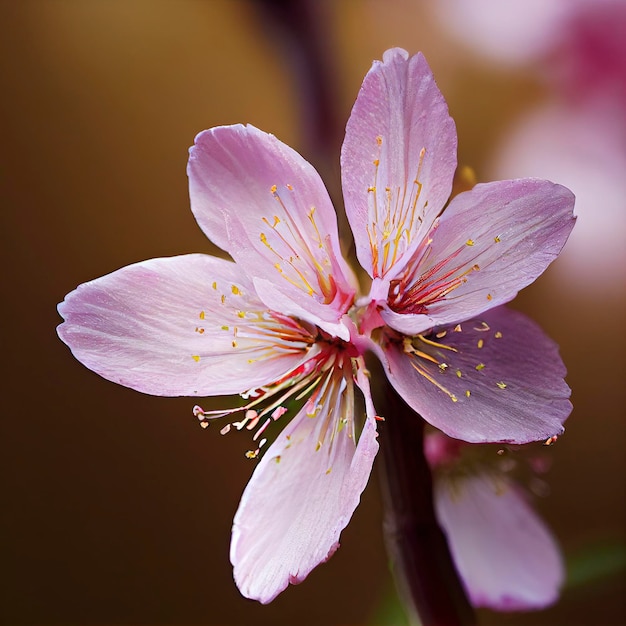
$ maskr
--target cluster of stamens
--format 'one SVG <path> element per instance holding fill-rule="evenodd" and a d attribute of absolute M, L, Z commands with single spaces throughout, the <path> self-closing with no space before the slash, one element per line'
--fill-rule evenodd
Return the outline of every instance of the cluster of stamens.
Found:
<path fill-rule="evenodd" d="M 261 218 L 268 230 L 259 234 L 260 242 L 269 249 L 276 259 L 274 266 L 282 278 L 310 296 L 315 296 L 326 304 L 332 302 L 337 292 L 337 288 L 332 273 L 332 252 L 328 248 L 329 244 L 328 237 L 322 237 L 315 219 L 316 207 L 311 207 L 306 216 L 311 226 L 298 226 L 287 205 L 295 200 L 290 197 L 287 203 L 279 193 L 277 184 L 269 189 L 284 214 L 282 218 L 274 214 L 271 219 Z M 284 187 L 291 197 L 295 192 L 293 186 L 287 183 Z M 314 244 L 315 252 L 310 244 Z"/>
<path fill-rule="evenodd" d="M 388 301 L 390 308 L 399 313 L 421 314 L 427 312 L 429 307 L 446 299 L 449 294 L 462 285 L 466 283 L 470 274 L 481 269 L 475 261 L 477 256 L 469 259 L 465 258 L 461 261 L 456 261 L 462 254 L 467 247 L 473 247 L 475 243 L 472 239 L 468 239 L 465 243 L 446 257 L 434 263 L 428 268 L 428 263 L 432 250 L 432 233 L 437 229 L 436 224 L 413 255 L 404 273 L 398 278 L 390 282 Z"/>
<path fill-rule="evenodd" d="M 419 179 L 426 150 L 422 147 L 416 172 L 410 189 L 406 181 L 402 187 L 393 188 L 387 184 L 384 188 L 384 196 L 379 194 L 379 180 L 380 156 L 383 140 L 379 135 L 377 141 L 379 156 L 373 161 L 374 169 L 373 183 L 366 189 L 370 200 L 369 216 L 370 220 L 366 227 L 369 240 L 372 259 L 373 278 L 383 277 L 394 265 L 410 245 L 414 234 L 423 220 L 422 212 L 427 208 L 428 199 L 420 209 L 419 202 L 423 184 Z"/>
<path fill-rule="evenodd" d="M 451 383 L 444 380 L 449 374 L 452 370 L 456 379 L 465 380 L 468 373 L 450 366 L 445 357 L 446 353 L 460 353 L 458 348 L 442 341 L 450 333 L 459 333 L 463 332 L 462 324 L 457 324 L 451 329 L 439 330 L 428 336 L 419 334 L 415 337 L 403 337 L 403 350 L 411 359 L 411 365 L 415 371 L 443 392 L 455 403 L 459 402 L 460 397 L 450 390 Z M 486 322 L 482 321 L 477 325 L 473 325 L 471 330 L 477 333 L 491 334 L 491 328 Z M 473 368 L 477 372 L 483 372 L 487 366 L 484 361 L 477 361 Z M 498 389 L 507 390 L 508 384 L 501 380 L 496 380 L 494 384 Z M 485 337 L 479 336 L 476 342 L 477 349 L 482 350 L 485 345 Z M 502 340 L 503 334 L 500 330 L 492 333 L 492 340 Z M 465 388 L 463 395 L 468 400 L 471 396 L 471 389 Z M 437 370 L 433 369 L 429 364 L 437 365 Z"/>
<path fill-rule="evenodd" d="M 304 404 L 307 416 L 313 418 L 324 412 L 324 422 L 320 430 L 317 449 L 320 449 L 328 432 L 332 443 L 336 431 L 329 429 L 331 423 L 335 423 L 338 432 L 348 424 L 353 422 L 353 396 L 351 370 L 347 373 L 346 368 L 351 366 L 351 358 L 339 345 L 327 344 L 324 349 L 318 349 L 303 363 L 290 371 L 278 380 L 268 385 L 250 390 L 241 394 L 242 399 L 249 400 L 244 406 L 220 410 L 206 411 L 197 405 L 193 409 L 193 413 L 199 420 L 202 427 L 207 428 L 211 420 L 237 414 L 242 414 L 241 419 L 229 423 L 221 428 L 220 432 L 223 436 L 233 429 L 240 431 L 245 428 L 250 431 L 257 429 L 252 439 L 257 443 L 257 447 L 246 452 L 246 457 L 252 459 L 257 458 L 261 449 L 267 442 L 267 438 L 261 437 L 270 424 L 278 420 L 290 410 L 286 405 L 291 402 Z M 339 405 L 341 409 L 337 412 L 333 407 Z"/>

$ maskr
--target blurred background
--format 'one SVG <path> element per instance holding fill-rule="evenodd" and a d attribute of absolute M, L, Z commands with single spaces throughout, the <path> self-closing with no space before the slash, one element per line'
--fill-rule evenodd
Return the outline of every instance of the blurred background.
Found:
<path fill-rule="evenodd" d="M 147 397 L 103 380 L 75 361 L 56 335 L 56 304 L 80 283 L 139 260 L 190 252 L 214 252 L 189 211 L 185 170 L 188 147 L 199 130 L 222 124 L 248 121 L 293 146 L 318 167 L 339 203 L 339 150 L 344 126 L 364 74 L 388 46 L 424 51 L 458 126 L 460 163 L 473 167 L 480 181 L 536 175 L 570 186 L 578 196 L 578 225 L 561 258 L 514 302 L 560 343 L 575 407 L 564 435 L 551 450 L 550 492 L 535 503 L 563 546 L 569 579 L 559 604 L 545 612 L 507 615 L 479 611 L 481 625 L 626 624 L 624 565 L 626 489 L 625 436 L 626 118 L 626 3 L 620 0 L 535 0 L 500 2 L 493 0 L 323 0 L 310 2 L 222 0 L 0 0 L 1 149 L 3 289 L 2 554 L 0 617 L 5 624 L 355 624 L 401 625 L 383 546 L 380 499 L 375 473 L 334 557 L 267 607 L 241 598 L 233 583 L 228 554 L 231 521 L 254 463 L 244 458 L 249 438 L 199 429 L 190 400 Z M 307 49 L 321 64 L 307 65 Z"/>

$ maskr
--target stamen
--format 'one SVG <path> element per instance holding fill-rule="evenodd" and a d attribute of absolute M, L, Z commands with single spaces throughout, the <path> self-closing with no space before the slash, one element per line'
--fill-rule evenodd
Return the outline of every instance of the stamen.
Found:
<path fill-rule="evenodd" d="M 366 226 L 372 258 L 373 278 L 383 276 L 395 265 L 399 258 L 410 246 L 416 223 L 422 221 L 422 217 L 419 213 L 418 204 L 422 192 L 421 171 L 426 151 L 423 147 L 420 152 L 416 173 L 409 190 L 409 184 L 406 180 L 403 186 L 392 187 L 388 183 L 380 200 L 384 200 L 384 206 L 380 207 L 378 201 L 378 180 L 383 139 L 377 136 L 378 158 L 373 160 L 374 170 L 372 183 L 366 189 L 368 194 L 372 199 L 369 205 L 369 218 Z M 423 209 L 427 206 L 426 200 Z"/>
<path fill-rule="evenodd" d="M 457 402 L 458 398 L 445 387 L 433 378 L 427 371 L 411 360 L 411 365 L 417 372 L 442 391 L 448 395 L 453 402 Z"/>

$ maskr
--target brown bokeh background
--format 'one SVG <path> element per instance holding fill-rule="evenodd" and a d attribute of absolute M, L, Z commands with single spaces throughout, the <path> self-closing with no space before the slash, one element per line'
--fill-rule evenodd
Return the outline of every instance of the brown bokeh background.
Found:
<path fill-rule="evenodd" d="M 1 155 L 3 276 L 2 567 L 0 618 L 8 624 L 383 624 L 380 610 L 392 589 L 382 540 L 379 492 L 373 478 L 334 558 L 314 571 L 303 585 L 292 587 L 266 608 L 241 598 L 232 581 L 228 555 L 230 523 L 253 465 L 243 457 L 248 438 L 201 430 L 191 412 L 193 400 L 150 398 L 103 380 L 76 362 L 55 334 L 57 302 L 80 283 L 141 259 L 212 249 L 189 212 L 185 171 L 187 149 L 198 131 L 218 124 L 248 122 L 273 133 L 308 156 L 296 88 L 277 30 L 260 18 L 257 5 L 241 0 L 0 0 Z M 626 622 L 624 573 L 609 563 L 624 541 L 625 504 L 624 405 L 624 284 L 619 282 L 592 294 L 564 287 L 552 268 L 515 303 L 534 317 L 561 345 L 575 406 L 564 436 L 552 450 L 551 494 L 536 505 L 562 543 L 569 564 L 587 563 L 588 581 L 567 587 L 559 604 L 545 613 L 508 615 L 480 612 L 481 624 L 617 624 Z M 490 150 L 516 113 L 542 97 L 542 89 L 530 72 L 502 71 L 480 63 L 446 36 L 419 0 L 319 2 L 324 15 L 327 50 L 333 61 L 337 116 L 345 122 L 362 78 L 373 60 L 393 44 L 425 52 L 458 125 L 461 163 L 472 164 L 481 179 Z M 338 156 L 318 164 L 336 184 Z"/>

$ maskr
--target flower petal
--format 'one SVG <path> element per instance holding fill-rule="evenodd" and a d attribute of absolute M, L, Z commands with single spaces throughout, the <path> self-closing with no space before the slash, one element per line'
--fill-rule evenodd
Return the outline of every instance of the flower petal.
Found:
<path fill-rule="evenodd" d="M 318 441 L 323 437 L 324 413 L 309 418 L 304 408 L 283 431 L 262 458 L 243 494 L 234 522 L 230 555 L 236 583 L 244 596 L 266 603 L 271 601 L 291 583 L 296 584 L 305 579 L 312 569 L 332 556 L 338 547 L 340 533 L 348 523 L 360 500 L 360 495 L 367 483 L 378 447 L 374 416 L 368 416 L 356 446 L 349 426 L 340 430 L 335 423 L 331 441 L 328 432 L 320 448 Z"/>
<path fill-rule="evenodd" d="M 308 332 L 291 320 L 269 313 L 259 299 L 249 278 L 232 262 L 204 255 L 196 254 L 151 260 L 131 265 L 78 287 L 58 307 L 65 320 L 58 328 L 59 336 L 71 349 L 75 357 L 89 368 L 107 379 L 145 393 L 166 396 L 218 395 L 240 393 L 278 379 L 306 358 L 306 339 Z"/>
<path fill-rule="evenodd" d="M 429 66 L 421 53 L 409 58 L 406 51 L 399 49 L 385 51 L 382 62 L 376 61 L 365 78 L 349 119 L 341 155 L 342 179 L 346 211 L 355 238 L 357 255 L 362 266 L 373 277 L 385 276 L 397 264 L 396 270 L 401 267 L 421 238 L 419 234 L 422 229 L 428 230 L 450 195 L 456 163 L 456 131 L 445 101 L 435 82 Z"/>
<path fill-rule="evenodd" d="M 476 607 L 486 607 L 497 610 L 520 610 L 541 609 L 555 602 L 564 579 L 564 570 L 558 547 L 549 531 L 528 503 L 524 494 L 504 477 L 483 474 L 449 480 L 435 477 L 435 507 L 438 520 L 447 536 L 452 555 L 471 602 Z"/>
<path fill-rule="evenodd" d="M 199 133 L 190 152 L 188 170 L 192 211 L 207 236 L 218 245 L 230 253 L 237 263 L 251 276 L 272 281 L 279 291 L 318 317 L 329 317 L 334 311 L 334 321 L 338 320 L 351 304 L 355 290 L 352 272 L 341 256 L 336 217 L 329 195 L 315 169 L 296 152 L 271 135 L 250 126 L 236 125 L 215 128 Z"/>
<path fill-rule="evenodd" d="M 499 442 L 524 443 L 545 439 L 563 432 L 562 424 L 571 412 L 570 391 L 563 379 L 565 370 L 556 345 L 538 326 L 523 314 L 499 306 L 477 318 L 452 327 L 437 329 L 432 335 L 406 339 L 403 346 L 393 339 L 384 347 L 388 378 L 403 399 L 426 420 L 450 436 L 470 442 Z"/>
<path fill-rule="evenodd" d="M 334 337 L 348 341 L 350 337 L 350 332 L 343 321 L 337 319 L 336 311 L 328 306 L 311 306 L 311 300 L 303 295 L 296 293 L 283 293 L 275 283 L 267 279 L 255 278 L 254 284 L 260 298 L 269 308 L 274 307 L 280 308 L 281 312 L 285 315 L 303 320 L 318 327 Z"/>
<path fill-rule="evenodd" d="M 427 243 L 409 265 L 398 289 L 398 295 L 390 304 L 393 313 L 384 310 L 380 313 L 387 323 L 401 332 L 416 334 L 438 324 L 452 323 L 473 317 L 494 306 L 510 301 L 518 291 L 536 279 L 559 254 L 575 223 L 573 194 L 564 187 L 540 179 L 523 179 L 476 185 L 472 190 L 458 195 L 452 201 L 429 236 Z"/>

